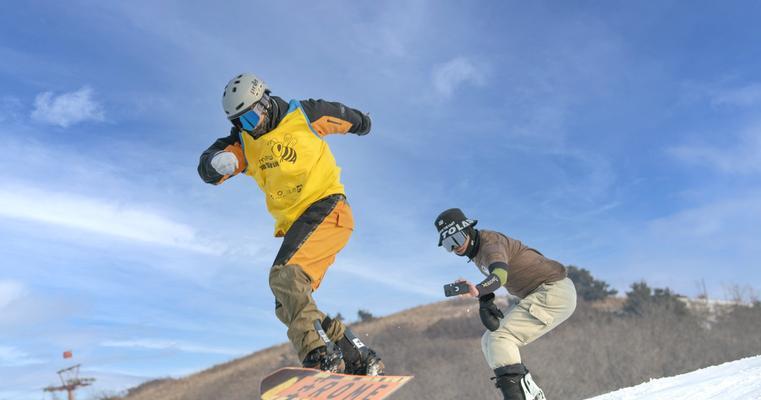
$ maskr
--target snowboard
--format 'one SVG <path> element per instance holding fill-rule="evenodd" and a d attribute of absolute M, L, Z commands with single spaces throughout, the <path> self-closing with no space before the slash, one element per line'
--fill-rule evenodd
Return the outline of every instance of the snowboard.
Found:
<path fill-rule="evenodd" d="M 376 376 L 348 375 L 306 368 L 287 367 L 277 370 L 263 379 L 260 386 L 261 400 L 268 400 L 374 400 L 385 399 L 413 378 L 412 376 Z"/>

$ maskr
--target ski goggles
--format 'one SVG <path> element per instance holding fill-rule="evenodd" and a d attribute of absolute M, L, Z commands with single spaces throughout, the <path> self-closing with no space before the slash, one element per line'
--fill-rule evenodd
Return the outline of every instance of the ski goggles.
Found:
<path fill-rule="evenodd" d="M 238 128 L 252 133 L 258 125 L 265 118 L 267 111 L 267 107 L 263 104 L 266 102 L 264 98 L 253 105 L 252 105 L 250 109 L 237 117 L 231 119 L 232 124 Z"/>
<path fill-rule="evenodd" d="M 455 249 L 460 247 L 466 243 L 467 237 L 464 231 L 458 231 L 453 234 L 447 237 L 442 240 L 441 244 L 445 249 L 446 251 L 451 252 Z"/>

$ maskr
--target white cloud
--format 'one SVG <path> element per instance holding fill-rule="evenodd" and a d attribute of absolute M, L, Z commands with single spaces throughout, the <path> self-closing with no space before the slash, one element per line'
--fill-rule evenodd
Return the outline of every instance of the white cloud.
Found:
<path fill-rule="evenodd" d="M 137 339 L 133 340 L 107 340 L 100 343 L 100 346 L 105 347 L 130 348 L 138 348 L 158 350 L 170 350 L 200 354 L 217 354 L 231 356 L 238 356 L 249 353 L 251 349 L 239 349 L 220 347 L 207 346 L 184 342 L 159 339 Z"/>
<path fill-rule="evenodd" d="M 14 301 L 22 297 L 25 291 L 23 285 L 15 281 L 9 280 L 0 280 L 0 310 L 7 306 Z"/>
<path fill-rule="evenodd" d="M 761 103 L 761 83 L 752 83 L 745 86 L 720 90 L 713 93 L 711 101 L 714 105 L 725 106 L 736 106 L 747 107 L 756 105 Z"/>
<path fill-rule="evenodd" d="M 744 82 L 738 83 L 736 79 L 730 78 L 726 78 L 711 82 L 684 82 L 681 95 L 681 103 L 690 106 L 694 106 L 694 104 L 709 105 L 716 108 L 735 109 L 753 109 L 761 104 L 761 82 Z"/>
<path fill-rule="evenodd" d="M 432 73 L 432 77 L 434 88 L 438 93 L 446 98 L 450 97 L 458 87 L 468 83 L 478 86 L 485 84 L 485 73 L 483 68 L 467 58 L 463 57 L 457 57 L 445 63 L 435 66 Z"/>
<path fill-rule="evenodd" d="M 434 16 L 432 12 L 434 8 L 426 1 L 406 1 L 404 8 L 388 7 L 381 3 L 367 15 L 370 19 L 352 20 L 352 29 L 351 34 L 360 49 L 371 57 L 381 55 L 384 59 L 408 57 L 421 41 L 425 40 L 431 33 L 429 22 Z"/>
<path fill-rule="evenodd" d="M 421 263 L 416 267 L 417 273 L 410 271 L 405 271 L 402 273 L 396 273 L 396 267 L 401 264 L 395 260 L 391 260 L 377 261 L 377 258 L 355 257 L 347 255 L 341 255 L 341 261 L 332 267 L 336 271 L 352 275 L 361 279 L 377 283 L 381 285 L 405 292 L 435 298 L 440 296 L 440 291 L 438 287 L 425 284 L 430 277 L 426 272 L 433 269 L 431 261 L 426 264 Z"/>
<path fill-rule="evenodd" d="M 753 191 L 740 194 L 727 193 L 720 197 L 691 208 L 685 208 L 668 215 L 642 223 L 619 224 L 604 229 L 605 250 L 587 264 L 592 270 L 596 266 L 601 268 L 623 288 L 634 280 L 645 279 L 655 286 L 668 286 L 683 294 L 694 293 L 696 282 L 704 278 L 714 296 L 720 293 L 722 284 L 742 283 L 757 287 L 761 277 L 755 262 L 761 254 L 757 241 L 761 234 L 761 192 Z"/>
<path fill-rule="evenodd" d="M 78 229 L 98 234 L 103 234 L 130 240 L 183 249 L 206 254 L 220 254 L 224 249 L 211 243 L 205 243 L 198 238 L 196 231 L 193 227 L 174 221 L 155 211 L 104 199 L 88 197 L 75 194 L 56 192 L 25 186 L 15 186 L 7 185 L 0 189 L 0 217 L 26 220 Z"/>
<path fill-rule="evenodd" d="M 44 363 L 45 361 L 31 357 L 30 355 L 13 347 L 5 346 L 0 346 L 0 366 L 5 367 L 15 367 L 27 365 L 40 364 Z"/>
<path fill-rule="evenodd" d="M 22 108 L 22 102 L 18 98 L 11 96 L 7 96 L 0 97 L 0 122 L 7 122 L 19 120 L 20 112 Z"/>
<path fill-rule="evenodd" d="M 39 122 L 60 126 L 65 128 L 74 124 L 86 121 L 102 121 L 104 118 L 104 113 L 101 106 L 92 98 L 93 92 L 91 88 L 86 86 L 77 91 L 66 93 L 56 96 L 51 92 L 40 93 L 35 100 L 35 109 L 32 111 L 31 118 Z"/>
<path fill-rule="evenodd" d="M 66 318 L 72 314 L 72 302 L 68 299 L 57 297 L 50 297 L 36 293 L 28 286 L 17 280 L 0 280 L 0 333 L 12 334 L 13 331 L 22 330 L 31 326 L 37 326 L 41 323 L 52 323 Z M 19 263 L 14 257 L 4 258 L 0 268 L 0 275 L 13 268 L 17 269 L 23 264 L 26 270 L 35 268 L 27 262 Z M 35 284 L 45 284 L 37 279 Z"/>
<path fill-rule="evenodd" d="M 672 155 L 685 162 L 692 164 L 704 164 L 726 173 L 748 174 L 761 172 L 761 123 L 755 123 L 744 130 L 738 137 L 736 145 L 729 147 L 722 148 L 706 145 L 686 145 L 673 148 L 669 150 Z"/>
<path fill-rule="evenodd" d="M 650 225 L 651 233 L 658 237 L 678 237 L 684 240 L 696 240 L 695 244 L 702 240 L 710 239 L 714 245 L 721 243 L 734 243 L 738 245 L 744 243 L 753 243 L 758 238 L 758 234 L 761 230 L 761 197 L 757 193 L 733 198 L 727 197 L 719 201 L 691 209 L 687 209 L 663 218 L 652 221 Z"/>

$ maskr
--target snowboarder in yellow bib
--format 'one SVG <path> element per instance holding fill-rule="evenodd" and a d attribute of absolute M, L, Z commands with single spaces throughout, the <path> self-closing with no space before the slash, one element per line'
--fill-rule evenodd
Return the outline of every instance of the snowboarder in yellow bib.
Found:
<path fill-rule="evenodd" d="M 339 251 L 346 245 L 354 228 L 353 216 L 340 180 L 340 170 L 330 149 L 322 137 L 333 133 L 364 135 L 370 132 L 371 121 L 368 115 L 340 103 L 314 99 L 286 101 L 272 94 L 263 81 L 253 74 L 242 74 L 232 78 L 225 88 L 222 101 L 224 110 L 233 127 L 229 136 L 217 139 L 200 157 L 198 173 L 205 182 L 217 185 L 242 172 L 253 178 L 264 193 L 268 210 L 275 220 L 274 236 L 285 238 L 269 273 L 269 285 L 275 297 L 275 314 L 288 328 L 288 336 L 305 367 L 362 375 L 382 373 L 382 364 L 376 353 L 359 341 L 340 321 L 331 319 L 318 309 L 312 297 Z M 321 325 L 329 340 L 339 346 L 327 346 L 318 329 Z"/>

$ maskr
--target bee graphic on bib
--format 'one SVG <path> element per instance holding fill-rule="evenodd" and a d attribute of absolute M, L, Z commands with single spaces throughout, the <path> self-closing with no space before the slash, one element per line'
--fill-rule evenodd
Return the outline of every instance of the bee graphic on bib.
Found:
<path fill-rule="evenodd" d="M 295 164 L 298 157 L 295 147 L 297 140 L 289 135 L 286 135 L 283 142 L 280 142 L 274 139 L 269 141 L 270 149 L 274 157 L 278 160 L 282 162 L 290 162 Z"/>

